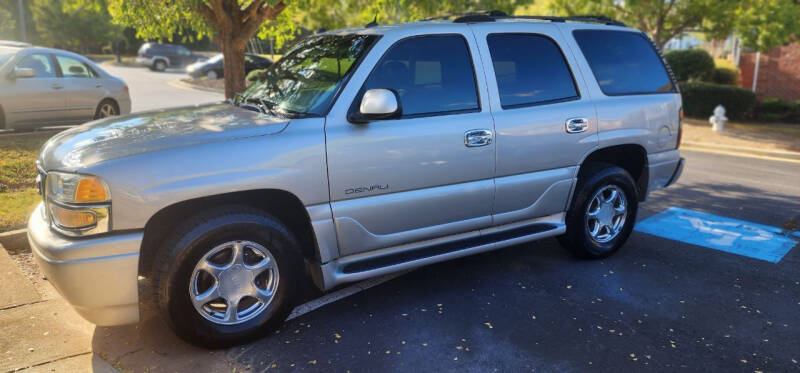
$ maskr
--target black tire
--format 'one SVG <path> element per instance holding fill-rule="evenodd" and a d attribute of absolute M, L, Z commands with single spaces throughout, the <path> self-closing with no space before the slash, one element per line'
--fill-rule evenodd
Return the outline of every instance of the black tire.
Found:
<path fill-rule="evenodd" d="M 119 106 L 114 100 L 110 99 L 103 99 L 98 105 L 95 112 L 94 118 L 95 120 L 107 117 L 103 112 L 104 106 L 109 105 L 113 108 L 113 114 L 109 116 L 120 116 L 120 111 Z"/>
<path fill-rule="evenodd" d="M 153 66 L 153 70 L 156 71 L 162 72 L 166 70 L 167 66 L 167 63 L 164 61 L 159 59 L 159 60 L 154 61 Z"/>
<path fill-rule="evenodd" d="M 566 221 L 567 230 L 565 234 L 558 237 L 560 244 L 578 257 L 589 259 L 596 259 L 608 257 L 618 251 L 627 240 L 635 223 L 638 206 L 638 197 L 634 180 L 626 170 L 610 164 L 600 163 L 594 163 L 583 166 L 579 174 L 577 185 L 570 208 L 567 212 Z M 606 242 L 599 242 L 591 236 L 586 218 L 589 205 L 596 193 L 607 186 L 616 186 L 624 192 L 627 209 L 624 224 L 615 237 Z"/>
<path fill-rule="evenodd" d="M 293 309 L 299 292 L 294 289 L 304 283 L 302 276 L 303 270 L 298 241 L 287 227 L 278 220 L 263 211 L 245 206 L 231 205 L 216 208 L 199 214 L 181 223 L 164 241 L 153 267 L 153 282 L 161 313 L 178 336 L 191 344 L 209 348 L 220 348 L 240 344 L 264 335 L 278 328 Z M 245 240 L 254 242 L 268 248 L 278 267 L 279 279 L 275 294 L 267 308 L 253 318 L 239 324 L 223 325 L 208 320 L 195 309 L 190 297 L 190 282 L 195 265 L 215 246 L 231 240 Z"/>

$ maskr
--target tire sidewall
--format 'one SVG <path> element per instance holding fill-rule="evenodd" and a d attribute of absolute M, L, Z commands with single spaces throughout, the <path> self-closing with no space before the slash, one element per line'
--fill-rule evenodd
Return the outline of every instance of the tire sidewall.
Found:
<path fill-rule="evenodd" d="M 188 341 L 209 347 L 221 347 L 242 342 L 261 335 L 261 331 L 279 326 L 291 310 L 293 305 L 293 300 L 288 289 L 291 283 L 296 283 L 297 265 L 289 253 L 293 240 L 284 228 L 263 216 L 243 214 L 244 215 L 229 215 L 210 220 L 185 234 L 175 245 L 175 254 L 170 262 L 169 272 L 159 286 L 159 303 L 173 329 Z M 211 322 L 198 313 L 190 299 L 190 289 L 191 277 L 196 264 L 210 250 L 220 244 L 234 240 L 248 240 L 260 244 L 269 250 L 276 261 L 280 278 L 276 293 L 268 307 L 259 315 L 243 323 L 234 325 L 222 325 Z"/>
<path fill-rule="evenodd" d="M 606 257 L 614 253 L 626 242 L 634 227 L 638 206 L 638 197 L 633 180 L 624 169 L 614 166 L 608 166 L 589 176 L 584 183 L 579 183 L 576 198 L 568 216 L 568 233 L 573 239 L 573 246 L 578 245 L 582 255 L 591 258 L 599 258 Z M 594 195 L 602 188 L 609 185 L 618 186 L 624 193 L 627 206 L 627 213 L 623 228 L 615 238 L 607 242 L 601 243 L 594 240 L 590 235 L 586 226 L 585 219 L 586 211 Z"/>
<path fill-rule="evenodd" d="M 101 108 L 106 104 L 111 104 L 114 108 L 116 114 L 112 116 L 119 116 L 120 114 L 119 106 L 117 105 L 115 101 L 108 99 L 103 99 L 98 105 L 96 109 L 94 119 L 103 119 L 103 117 L 101 117 Z"/>

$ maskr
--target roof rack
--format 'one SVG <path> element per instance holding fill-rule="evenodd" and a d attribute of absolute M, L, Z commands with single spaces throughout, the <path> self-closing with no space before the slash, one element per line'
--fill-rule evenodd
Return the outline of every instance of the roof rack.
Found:
<path fill-rule="evenodd" d="M 626 27 L 627 26 L 623 23 L 602 15 L 586 15 L 559 17 L 560 16 L 539 16 L 533 15 L 511 16 L 501 11 L 493 10 L 491 11 L 472 12 L 454 15 L 446 15 L 428 18 L 423 20 L 451 19 L 449 18 L 458 17 L 453 20 L 454 23 L 467 23 L 490 22 L 503 19 L 523 19 L 538 20 L 554 22 L 575 22 L 598 23 L 610 25 Z"/>

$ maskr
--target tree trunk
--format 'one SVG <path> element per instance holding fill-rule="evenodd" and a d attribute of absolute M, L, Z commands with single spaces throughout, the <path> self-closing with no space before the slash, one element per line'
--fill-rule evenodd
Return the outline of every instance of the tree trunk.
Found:
<path fill-rule="evenodd" d="M 233 98 L 235 94 L 243 92 L 245 88 L 245 61 L 244 56 L 246 44 L 243 42 L 225 36 L 222 43 L 223 57 L 223 71 L 225 83 L 225 98 Z"/>

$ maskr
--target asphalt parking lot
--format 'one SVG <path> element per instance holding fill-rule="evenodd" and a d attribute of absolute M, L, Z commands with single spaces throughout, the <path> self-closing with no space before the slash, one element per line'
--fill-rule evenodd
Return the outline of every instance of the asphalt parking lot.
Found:
<path fill-rule="evenodd" d="M 173 337 L 160 319 L 148 311 L 141 325 L 119 328 L 96 328 L 93 347 L 124 369 L 189 370 L 220 366 L 256 371 L 407 371 L 411 369 L 430 371 L 583 371 L 588 370 L 685 371 L 800 371 L 800 250 L 796 245 L 776 263 L 637 232 L 616 256 L 602 261 L 576 260 L 559 247 L 554 238 L 421 268 L 305 314 L 290 321 L 274 335 L 243 346 L 221 351 L 207 351 L 188 346 Z M 640 207 L 639 222 L 673 206 L 784 228 L 784 236 L 800 229 L 800 164 L 685 151 L 688 165 L 678 185 L 655 193 Z"/>

